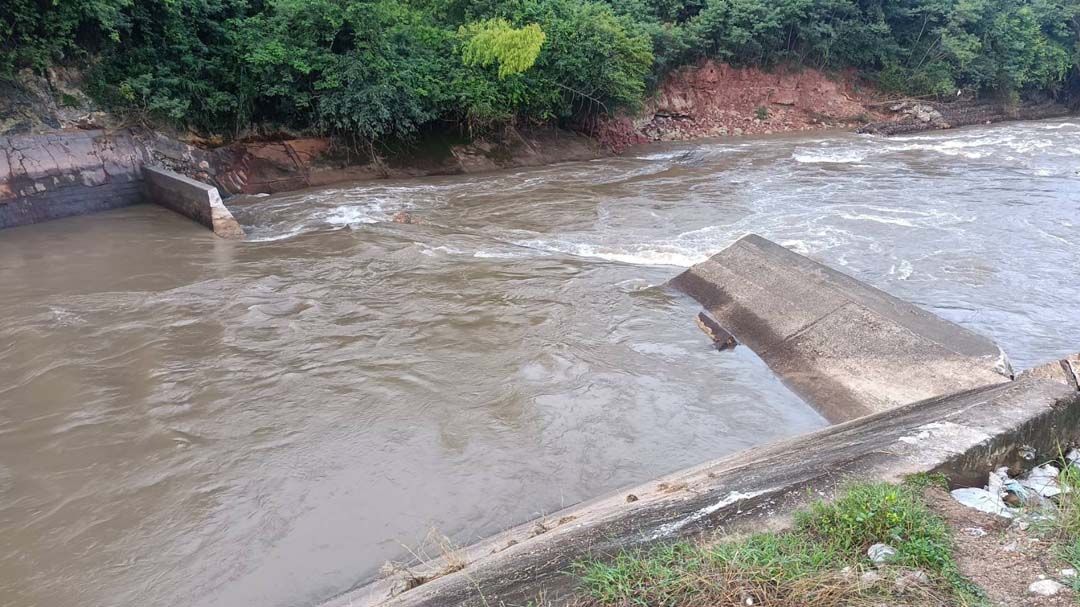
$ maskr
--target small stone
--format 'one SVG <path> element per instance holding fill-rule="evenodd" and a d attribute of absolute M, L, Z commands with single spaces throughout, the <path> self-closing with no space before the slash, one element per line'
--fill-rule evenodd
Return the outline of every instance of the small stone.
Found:
<path fill-rule="evenodd" d="M 977 538 L 986 536 L 987 532 L 983 528 L 979 527 L 968 527 L 962 529 L 963 533 L 971 537 Z"/>
<path fill-rule="evenodd" d="M 1077 577 L 1077 573 L 1076 569 L 1072 568 L 1062 569 L 1059 573 L 1059 577 L 1065 579 L 1069 579 Z"/>
<path fill-rule="evenodd" d="M 869 587 L 879 583 L 882 579 L 881 574 L 876 571 L 871 570 L 863 573 L 860 577 L 859 581 L 860 585 Z"/>
<path fill-rule="evenodd" d="M 635 502 L 639 500 L 639 499 L 636 495 L 632 494 L 628 494 L 626 497 L 626 502 L 629 503 Z"/>
<path fill-rule="evenodd" d="M 1034 582 L 1028 586 L 1029 593 L 1041 596 L 1056 596 L 1064 587 L 1063 585 L 1055 580 L 1047 579 Z"/>
<path fill-rule="evenodd" d="M 410 214 L 406 211 L 400 211 L 392 216 L 392 222 L 396 223 L 407 224 L 414 224 L 419 222 Z"/>
<path fill-rule="evenodd" d="M 867 555 L 871 561 L 876 565 L 881 565 L 895 558 L 897 553 L 896 549 L 886 544 L 879 543 L 871 546 L 867 551 Z"/>
<path fill-rule="evenodd" d="M 894 585 L 894 590 L 901 594 L 914 587 L 927 586 L 931 583 L 929 576 L 924 572 L 920 570 L 906 571 L 896 577 Z"/>

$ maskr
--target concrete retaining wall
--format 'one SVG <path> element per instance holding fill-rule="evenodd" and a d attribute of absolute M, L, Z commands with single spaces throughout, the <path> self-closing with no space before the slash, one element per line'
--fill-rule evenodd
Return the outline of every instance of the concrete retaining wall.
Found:
<path fill-rule="evenodd" d="M 212 167 L 228 164 L 232 153 L 203 150 L 151 131 L 132 129 L 109 132 L 94 130 L 0 137 L 0 229 L 123 207 L 146 201 L 151 188 L 150 202 L 158 202 L 205 225 L 226 238 L 242 237 L 242 231 L 223 204 L 216 188 L 174 172 L 158 171 L 159 182 L 150 188 L 145 185 L 143 168 L 151 166 L 166 167 L 213 181 Z"/>
<path fill-rule="evenodd" d="M 0 228 L 14 227 L 53 219 L 128 206 L 143 201 L 141 168 L 148 159 L 146 151 L 130 133 L 122 132 L 108 135 L 101 131 L 81 131 L 56 135 L 35 135 L 0 137 Z"/>
<path fill-rule="evenodd" d="M 172 171 L 150 167 L 144 167 L 143 171 L 148 199 L 153 202 L 194 220 L 209 228 L 220 237 L 232 239 L 241 239 L 245 236 L 241 227 L 224 204 L 216 188 Z"/>
<path fill-rule="evenodd" d="M 734 533 L 784 527 L 792 512 L 819 498 L 831 496 L 842 483 L 854 478 L 898 481 L 911 474 L 942 472 L 953 478 L 985 478 L 986 470 L 1025 461 L 1025 449 L 1034 449 L 1039 460 L 1057 457 L 1060 447 L 1080 438 L 1080 393 L 1060 382 L 1027 377 L 1017 381 L 908 405 L 710 462 L 529 522 L 438 560 L 400 572 L 331 600 L 323 607 L 487 607 L 497 605 L 525 605 L 543 595 L 546 605 L 571 604 L 576 581 L 570 573 L 575 561 L 721 530 Z"/>

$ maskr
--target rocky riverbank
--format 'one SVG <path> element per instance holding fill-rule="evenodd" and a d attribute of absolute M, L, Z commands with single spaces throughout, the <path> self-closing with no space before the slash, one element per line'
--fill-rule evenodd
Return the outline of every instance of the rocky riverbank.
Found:
<path fill-rule="evenodd" d="M 1036 98 L 1014 106 L 991 100 L 963 100 L 947 103 L 911 100 L 904 100 L 887 104 L 888 119 L 867 124 L 858 129 L 859 133 L 882 135 L 897 135 L 923 131 L 944 129 L 1014 120 L 1035 120 L 1067 116 L 1071 111 L 1066 105 L 1047 98 Z"/>

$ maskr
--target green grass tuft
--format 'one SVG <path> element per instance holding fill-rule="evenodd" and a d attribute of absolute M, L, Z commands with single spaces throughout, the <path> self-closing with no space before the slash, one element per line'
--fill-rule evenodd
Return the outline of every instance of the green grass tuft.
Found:
<path fill-rule="evenodd" d="M 743 604 L 746 597 L 754 598 L 754 604 L 795 605 L 860 605 L 865 600 L 877 600 L 889 589 L 861 587 L 857 573 L 872 567 L 865 553 L 869 545 L 885 542 L 898 550 L 893 569 L 920 569 L 926 571 L 935 583 L 932 591 L 949 596 L 949 604 L 968 605 L 981 603 L 980 590 L 961 576 L 951 552 L 950 533 L 945 523 L 927 507 L 918 488 L 909 484 L 863 483 L 847 487 L 833 503 L 815 503 L 807 511 L 797 514 L 795 528 L 790 532 L 757 534 L 742 539 L 711 544 L 674 543 L 647 551 L 623 552 L 609 559 L 600 559 L 578 564 L 577 572 L 593 602 L 607 606 L 678 607 L 686 605 L 712 605 Z"/>
<path fill-rule="evenodd" d="M 939 488 L 946 491 L 950 490 L 950 483 L 949 479 L 946 475 L 939 473 L 916 473 L 905 478 L 904 484 L 916 489 Z"/>

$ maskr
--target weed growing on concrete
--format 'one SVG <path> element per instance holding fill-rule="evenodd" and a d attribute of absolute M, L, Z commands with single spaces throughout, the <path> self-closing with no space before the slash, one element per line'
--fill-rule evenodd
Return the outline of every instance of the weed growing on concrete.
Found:
<path fill-rule="evenodd" d="M 789 532 L 756 534 L 742 539 L 705 543 L 677 543 L 644 552 L 628 552 L 579 564 L 578 573 L 590 598 L 596 605 L 685 607 L 737 605 L 805 606 L 814 607 L 881 604 L 883 599 L 896 606 L 971 605 L 980 603 L 978 590 L 961 576 L 952 555 L 948 526 L 925 505 L 918 488 L 906 484 L 868 483 L 849 486 L 833 503 L 817 503 L 796 516 L 795 527 Z M 876 570 L 866 555 L 868 546 L 886 542 L 898 552 L 888 565 Z"/>
<path fill-rule="evenodd" d="M 950 490 L 950 484 L 949 479 L 946 475 L 939 473 L 929 473 L 922 472 L 905 477 L 904 484 L 915 489 L 920 490 L 936 487 L 946 491 Z"/>
<path fill-rule="evenodd" d="M 418 573 L 408 566 L 401 563 L 389 562 L 384 565 L 381 572 L 383 576 L 399 575 L 403 581 L 403 587 L 401 591 L 413 589 L 432 580 L 464 569 L 467 564 L 458 548 L 453 544 L 449 538 L 432 528 L 419 546 L 414 549 L 407 546 L 403 546 L 413 557 L 415 562 L 427 570 L 423 573 Z M 438 568 L 432 569 L 430 563 L 442 563 Z"/>

